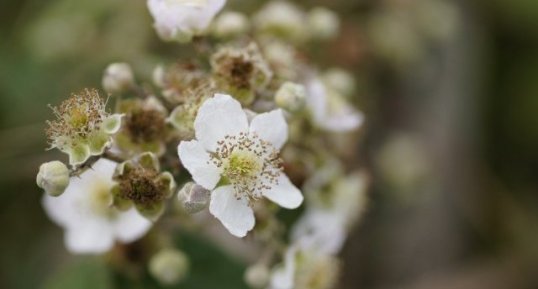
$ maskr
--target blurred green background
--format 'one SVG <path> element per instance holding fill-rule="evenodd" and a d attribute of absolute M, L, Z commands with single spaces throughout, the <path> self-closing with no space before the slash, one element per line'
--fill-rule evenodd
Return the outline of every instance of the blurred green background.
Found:
<path fill-rule="evenodd" d="M 538 2 L 534 0 L 509 0 L 440 1 L 448 5 L 431 8 L 426 0 L 329 0 L 323 1 L 295 1 L 307 7 L 322 4 L 342 14 L 342 34 L 326 49 L 307 47 L 314 61 L 325 67 L 340 65 L 356 74 L 358 89 L 356 102 L 367 115 L 367 124 L 362 133 L 358 166 L 366 167 L 373 176 L 369 210 L 350 238 L 342 254 L 344 265 L 340 288 L 530 288 L 538 288 L 538 162 Z M 71 92 L 86 87 L 99 87 L 103 69 L 111 62 L 130 62 L 139 79 L 149 79 L 154 65 L 181 57 L 179 46 L 162 43 L 155 35 L 143 0 L 3 0 L 0 4 L 0 222 L 5 225 L 0 234 L 0 288 L 155 288 L 157 284 L 127 284 L 103 269 L 101 258 L 68 255 L 63 246 L 61 230 L 47 219 L 40 205 L 41 193 L 35 185 L 35 175 L 40 162 L 64 156 L 45 150 L 44 120 L 52 117 L 48 104 L 57 104 Z M 177 288 L 244 288 L 242 277 L 243 264 L 201 240 L 188 236 L 181 245 L 191 254 L 195 274 Z M 236 1 L 228 6 L 251 11 L 263 1 Z M 440 40 L 423 35 L 439 35 L 439 28 L 447 24 L 454 29 Z"/>

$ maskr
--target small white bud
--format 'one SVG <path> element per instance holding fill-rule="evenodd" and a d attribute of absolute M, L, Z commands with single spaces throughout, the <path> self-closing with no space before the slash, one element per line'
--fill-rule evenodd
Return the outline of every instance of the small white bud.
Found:
<path fill-rule="evenodd" d="M 111 63 L 105 70 L 102 81 L 102 84 L 105 91 L 112 94 L 121 93 L 133 86 L 134 82 L 134 78 L 132 70 L 129 64 L 125 63 Z"/>
<path fill-rule="evenodd" d="M 305 102 L 306 94 L 305 87 L 299 84 L 291 82 L 286 82 L 277 90 L 275 97 L 275 101 L 278 106 L 289 111 L 296 111 L 300 109 L 304 106 Z"/>
<path fill-rule="evenodd" d="M 247 17 L 243 14 L 238 12 L 225 12 L 216 18 L 214 23 L 213 30 L 213 34 L 218 37 L 224 38 L 231 37 L 238 35 L 243 34 L 247 32 L 249 28 L 249 22 Z"/>
<path fill-rule="evenodd" d="M 328 9 L 321 7 L 317 7 L 308 12 L 308 26 L 310 30 L 311 37 L 314 39 L 324 40 L 334 38 L 338 34 L 340 26 L 340 19 L 336 13 Z"/>
<path fill-rule="evenodd" d="M 59 161 L 51 161 L 53 162 L 48 162 L 41 165 L 38 173 L 36 178 L 36 182 L 39 187 L 45 190 L 46 193 L 52 196 L 58 196 L 62 194 L 65 190 L 69 183 L 69 171 L 66 165 Z"/>
<path fill-rule="evenodd" d="M 262 288 L 266 286 L 269 280 L 270 274 L 269 270 L 266 265 L 260 264 L 256 264 L 247 268 L 244 275 L 244 280 L 246 284 L 253 288 Z"/>
<path fill-rule="evenodd" d="M 208 206 L 210 198 L 210 191 L 206 189 L 199 185 L 192 182 L 187 182 L 183 187 L 178 193 L 178 198 L 182 206 L 187 213 L 193 214 L 199 212 L 203 210 Z"/>
<path fill-rule="evenodd" d="M 334 89 L 343 95 L 350 96 L 356 90 L 356 85 L 354 77 L 348 72 L 338 68 L 334 68 L 324 72 L 323 79 L 326 85 L 327 85 Z"/>
<path fill-rule="evenodd" d="M 156 254 L 150 259 L 149 264 L 149 271 L 153 277 L 161 283 L 165 285 L 171 285 L 176 284 L 183 280 L 186 276 L 189 270 L 189 261 L 187 256 L 182 252 L 178 250 L 172 249 L 163 249 Z"/>

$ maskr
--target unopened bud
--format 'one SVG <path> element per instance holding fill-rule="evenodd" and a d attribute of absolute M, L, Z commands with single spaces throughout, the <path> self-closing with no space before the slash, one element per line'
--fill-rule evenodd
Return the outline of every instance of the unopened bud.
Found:
<path fill-rule="evenodd" d="M 247 17 L 241 13 L 235 12 L 229 11 L 231 12 L 225 12 L 216 18 L 214 24 L 213 33 L 218 37 L 230 37 L 242 34 L 246 32 L 249 28 L 249 22 Z"/>
<path fill-rule="evenodd" d="M 246 284 L 253 288 L 262 288 L 266 286 L 269 280 L 270 274 L 269 270 L 266 265 L 260 264 L 256 264 L 247 268 L 244 275 L 244 280 Z"/>
<path fill-rule="evenodd" d="M 187 256 L 182 252 L 178 250 L 172 249 L 163 249 L 156 254 L 150 259 L 149 264 L 149 271 L 154 278 L 164 285 L 171 285 L 176 284 L 183 280 L 186 276 L 189 270 L 189 261 Z"/>
<path fill-rule="evenodd" d="M 104 90 L 109 93 L 113 94 L 120 93 L 124 92 L 134 85 L 134 78 L 133 73 L 129 64 L 125 63 L 111 63 L 106 69 L 103 76 L 102 83 Z"/>
<path fill-rule="evenodd" d="M 37 175 L 36 180 L 37 185 L 44 190 L 48 194 L 52 196 L 58 196 L 62 194 L 65 190 L 69 183 L 69 171 L 65 164 L 59 161 L 53 161 L 42 164 Z"/>
<path fill-rule="evenodd" d="M 182 189 L 178 193 L 178 198 L 184 210 L 189 213 L 192 214 L 199 212 L 203 210 L 208 206 L 210 198 L 210 191 L 199 185 L 192 182 L 188 182 L 190 183 L 185 184 Z"/>
<path fill-rule="evenodd" d="M 304 106 L 305 102 L 306 95 L 305 86 L 291 82 L 286 82 L 277 90 L 275 97 L 275 101 L 278 106 L 289 111 L 296 111 L 300 109 Z"/>
<path fill-rule="evenodd" d="M 338 15 L 334 12 L 328 9 L 322 7 L 318 7 L 311 10 L 308 15 L 308 26 L 310 30 L 312 38 L 317 39 L 323 40 L 333 38 L 338 34 L 340 25 L 340 21 Z"/>

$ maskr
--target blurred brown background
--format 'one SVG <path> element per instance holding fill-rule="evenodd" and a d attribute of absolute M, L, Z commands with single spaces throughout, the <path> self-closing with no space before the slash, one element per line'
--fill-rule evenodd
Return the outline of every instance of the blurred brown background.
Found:
<path fill-rule="evenodd" d="M 373 177 L 369 210 L 342 252 L 345 267 L 341 288 L 400 288 L 529 289 L 538 288 L 538 98 L 538 2 L 534 0 L 453 1 L 445 0 L 329 0 L 323 1 L 294 1 L 306 7 L 322 4 L 342 14 L 342 34 L 328 49 L 308 47 L 313 59 L 323 67 L 342 66 L 356 74 L 358 91 L 355 103 L 368 115 L 357 164 L 369 169 Z M 40 163 L 60 155 L 54 152 L 45 152 L 44 120 L 52 116 L 46 104 L 56 104 L 70 93 L 84 87 L 100 87 L 101 72 L 109 62 L 123 61 L 131 63 L 139 79 L 148 79 L 155 64 L 182 56 L 177 46 L 160 42 L 152 29 L 150 19 L 143 0 L 3 0 L 0 5 L 0 221 L 4 227 L 0 234 L 0 288 L 73 288 L 73 281 L 58 273 L 73 264 L 85 264 L 88 258 L 68 256 L 63 248 L 60 230 L 45 217 L 40 205 L 41 193 L 35 185 L 35 174 Z M 90 266 L 77 265 L 88 273 L 72 276 L 80 288 L 100 288 L 91 276 L 103 276 L 103 272 Z M 262 1 L 230 1 L 228 7 L 248 11 L 260 6 Z M 205 278 L 227 278 L 207 272 Z M 220 288 L 236 288 L 223 280 Z M 195 284 L 182 288 L 206 288 Z M 241 278 L 238 273 L 228 278 Z"/>

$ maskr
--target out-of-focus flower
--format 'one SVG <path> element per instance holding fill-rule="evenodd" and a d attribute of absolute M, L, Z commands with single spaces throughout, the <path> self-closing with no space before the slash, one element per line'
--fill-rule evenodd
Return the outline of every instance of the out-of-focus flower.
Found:
<path fill-rule="evenodd" d="M 174 249 L 168 249 L 168 248 L 160 251 L 151 258 L 149 262 L 149 273 L 163 285 L 173 285 L 179 283 L 186 277 L 189 270 L 189 261 L 187 256 L 181 251 Z"/>
<path fill-rule="evenodd" d="M 67 167 L 62 162 L 58 161 L 52 161 L 43 164 L 40 166 L 39 171 L 36 178 L 36 182 L 38 186 L 51 196 L 58 196 L 62 194 L 68 186 L 69 182 L 69 171 Z"/>
<path fill-rule="evenodd" d="M 307 18 L 307 23 L 311 38 L 314 39 L 325 40 L 333 38 L 338 34 L 340 26 L 340 20 L 338 15 L 334 12 L 326 8 L 322 7 L 317 7 L 309 11 Z"/>
<path fill-rule="evenodd" d="M 73 94 L 70 98 L 61 103 L 59 107 L 53 107 L 53 111 L 57 119 L 53 121 L 47 121 L 48 127 L 47 134 L 52 148 L 56 148 L 69 155 L 69 163 L 74 166 L 84 163 L 89 157 L 102 154 L 111 142 L 111 135 L 117 132 L 120 128 L 122 115 L 118 114 L 109 115 L 105 110 L 105 103 L 96 90 L 92 89 L 86 89 L 77 94 Z"/>
<path fill-rule="evenodd" d="M 303 190 L 307 198 L 308 208 L 298 221 L 294 225 L 292 229 L 292 240 L 302 243 L 303 247 L 307 247 L 322 252 L 333 254 L 337 253 L 342 247 L 346 239 L 348 232 L 365 209 L 367 204 L 366 191 L 368 184 L 368 176 L 363 172 L 354 172 L 347 175 L 343 175 L 343 169 L 336 163 L 330 163 L 319 170 L 306 181 Z"/>
<path fill-rule="evenodd" d="M 197 65 L 189 62 L 190 63 L 177 63 L 168 67 L 159 66 L 154 70 L 153 77 L 154 83 L 162 89 L 163 97 L 169 102 L 176 105 L 188 102 L 193 92 L 202 91 L 206 92 L 214 86 L 211 77 Z"/>
<path fill-rule="evenodd" d="M 222 38 L 227 38 L 235 36 L 241 35 L 247 32 L 250 27 L 249 19 L 243 14 L 238 12 L 233 11 L 229 11 L 223 13 L 216 18 L 213 24 L 212 32 L 216 36 Z"/>
<path fill-rule="evenodd" d="M 304 106 L 306 97 L 306 91 L 304 86 L 296 83 L 288 82 L 284 82 L 281 86 L 277 91 L 275 95 L 275 103 L 280 107 L 287 110 L 292 112 L 296 111 L 300 109 Z"/>
<path fill-rule="evenodd" d="M 210 85 L 205 86 L 201 86 L 195 89 L 189 90 L 183 93 L 184 102 L 173 109 L 166 121 L 174 127 L 181 138 L 186 140 L 194 138 L 194 121 L 199 108 L 203 102 L 214 94 L 215 89 Z"/>
<path fill-rule="evenodd" d="M 272 273 L 269 289 L 329 289 L 334 287 L 337 281 L 340 269 L 340 264 L 337 258 L 331 255 L 318 251 L 303 248 L 299 242 L 289 247 L 286 252 L 284 257 L 283 264 L 275 268 Z"/>
<path fill-rule="evenodd" d="M 344 132 L 356 129 L 362 125 L 364 117 L 362 113 L 354 109 L 351 105 L 346 102 L 345 98 L 333 89 L 325 84 L 317 77 L 311 77 L 306 83 L 305 85 L 307 93 L 306 103 L 311 112 L 314 123 L 321 128 L 326 130 L 338 132 Z"/>
<path fill-rule="evenodd" d="M 167 129 L 166 124 L 167 110 L 157 98 L 153 97 L 149 97 L 143 100 L 139 99 L 124 99 L 119 101 L 116 109 L 124 115 L 122 128 L 114 137 L 114 145 L 111 149 L 114 153 L 125 158 L 133 157 L 144 152 L 151 152 L 161 156 L 165 151 L 165 141 Z"/>
<path fill-rule="evenodd" d="M 396 192 L 403 193 L 400 197 L 407 199 L 411 197 L 410 192 L 417 192 L 417 188 L 427 179 L 430 172 L 431 172 L 427 149 L 424 146 L 419 140 L 408 134 L 402 133 L 397 133 L 388 139 L 381 147 L 376 156 L 376 164 L 381 174 L 388 184 L 395 189 Z"/>
<path fill-rule="evenodd" d="M 348 72 L 342 69 L 338 68 L 331 68 L 323 73 L 322 77 L 323 81 L 327 86 L 331 87 L 344 96 L 349 97 L 355 92 L 356 88 L 356 83 L 354 77 Z"/>
<path fill-rule="evenodd" d="M 162 39 L 168 41 L 175 40 L 181 42 L 187 42 L 191 40 L 193 36 L 200 35 L 206 31 L 215 15 L 220 11 L 227 0 L 148 0 L 147 4 L 150 12 L 154 19 L 154 26 L 157 32 Z"/>
<path fill-rule="evenodd" d="M 367 25 L 367 34 L 373 50 L 375 54 L 392 64 L 398 67 L 405 67 L 416 62 L 424 52 L 423 41 L 415 31 L 412 23 L 398 11 L 388 11 L 383 13 L 381 12 L 372 16 Z"/>
<path fill-rule="evenodd" d="M 260 46 L 263 51 L 265 58 L 269 64 L 271 68 L 279 78 L 290 80 L 297 80 L 298 73 L 297 72 L 297 68 L 301 65 L 298 60 L 297 56 L 297 52 L 295 48 L 287 43 L 270 38 L 268 39 L 262 39 Z"/>
<path fill-rule="evenodd" d="M 253 18 L 253 23 L 256 29 L 261 33 L 284 38 L 291 41 L 298 42 L 303 41 L 307 36 L 307 25 L 305 25 L 307 19 L 305 13 L 292 3 L 287 1 L 282 1 L 278 0 L 269 2 L 256 13 Z"/>
<path fill-rule="evenodd" d="M 170 198 L 175 188 L 175 182 L 173 176 L 167 172 L 160 172 L 160 165 L 156 156 L 151 153 L 144 153 L 134 159 L 122 163 L 118 165 L 114 173 L 114 180 L 119 183 L 112 188 L 112 194 L 114 198 L 114 206 L 120 210 L 129 210 L 133 204 L 142 215 L 151 220 L 155 220 L 160 217 L 164 210 L 164 203 L 166 199 Z"/>
<path fill-rule="evenodd" d="M 134 85 L 134 78 L 132 70 L 129 64 L 125 63 L 111 63 L 105 70 L 102 81 L 102 84 L 105 91 L 111 94 L 115 94 L 125 92 Z"/>
<path fill-rule="evenodd" d="M 242 48 L 228 47 L 223 47 L 214 54 L 211 59 L 211 64 L 216 82 L 218 88 L 231 94 L 243 104 L 248 105 L 254 101 L 256 91 L 266 87 L 272 77 L 272 72 L 267 63 L 261 54 L 257 45 L 252 42 L 247 46 Z"/>
<path fill-rule="evenodd" d="M 206 100 L 199 110 L 194 124 L 196 135 L 196 140 L 181 142 L 178 148 L 179 157 L 184 166 L 191 174 L 195 182 L 209 190 L 212 190 L 209 210 L 234 236 L 243 237 L 254 227 L 255 221 L 252 205 L 260 198 L 265 197 L 285 208 L 293 209 L 298 207 L 303 201 L 303 197 L 301 193 L 291 182 L 282 170 L 279 152 L 287 139 L 287 124 L 280 110 L 259 114 L 249 123 L 246 115 L 239 102 L 228 95 L 216 94 L 213 98 Z"/>
<path fill-rule="evenodd" d="M 248 267 L 244 275 L 244 279 L 246 284 L 253 288 L 262 288 L 266 286 L 269 282 L 270 272 L 268 267 L 264 264 L 255 264 Z"/>
<path fill-rule="evenodd" d="M 62 195 L 58 197 L 44 196 L 43 205 L 48 216 L 65 230 L 65 242 L 67 249 L 73 253 L 103 253 L 107 251 L 113 246 L 115 241 L 127 243 L 134 241 L 142 237 L 151 227 L 151 222 L 140 216 L 134 208 L 123 212 L 119 211 L 112 207 L 113 200 L 111 189 L 114 185 L 112 178 L 117 163 L 104 159 L 100 159 L 93 165 L 92 169 L 87 170 L 78 177 L 72 177 L 68 186 Z"/>

